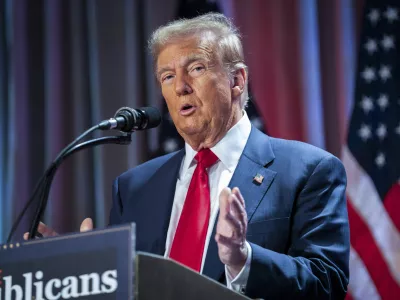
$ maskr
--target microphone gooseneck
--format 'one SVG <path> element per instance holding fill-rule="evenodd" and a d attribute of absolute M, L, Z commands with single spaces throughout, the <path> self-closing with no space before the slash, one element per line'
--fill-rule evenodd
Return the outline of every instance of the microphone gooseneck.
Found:
<path fill-rule="evenodd" d="M 64 160 L 72 154 L 80 150 L 99 145 L 110 144 L 117 144 L 128 145 L 131 141 L 131 132 L 138 130 L 143 130 L 153 128 L 159 125 L 161 121 L 161 115 L 157 108 L 147 107 L 137 109 L 133 109 L 128 107 L 123 107 L 118 110 L 113 118 L 103 121 L 87 130 L 62 150 L 53 161 L 39 180 L 30 198 L 18 216 L 11 229 L 7 239 L 7 243 L 11 242 L 12 237 L 21 221 L 23 216 L 25 215 L 30 205 L 36 200 L 38 201 L 34 216 L 31 223 L 29 231 L 29 239 L 34 238 L 37 234 L 39 222 L 42 217 L 46 207 L 52 181 L 58 168 Z M 107 136 L 89 140 L 78 144 L 82 140 L 91 133 L 99 129 L 102 130 L 116 129 L 122 131 L 122 134 L 114 136 Z"/>

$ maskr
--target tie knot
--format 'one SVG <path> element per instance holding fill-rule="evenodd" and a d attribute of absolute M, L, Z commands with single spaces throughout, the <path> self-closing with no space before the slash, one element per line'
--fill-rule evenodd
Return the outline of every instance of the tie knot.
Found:
<path fill-rule="evenodd" d="M 204 168 L 208 168 L 210 167 L 218 161 L 218 158 L 210 149 L 206 148 L 208 149 L 203 149 L 198 152 L 195 157 L 195 158 L 199 165 L 200 163 Z"/>

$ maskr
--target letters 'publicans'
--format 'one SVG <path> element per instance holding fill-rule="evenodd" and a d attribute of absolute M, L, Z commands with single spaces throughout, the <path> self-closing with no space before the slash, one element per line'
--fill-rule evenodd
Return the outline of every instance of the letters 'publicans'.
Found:
<path fill-rule="evenodd" d="M 12 299 L 17 300 L 34 299 L 38 300 L 69 299 L 79 298 L 78 297 L 112 293 L 116 291 L 118 286 L 117 275 L 117 270 L 108 270 L 100 274 L 96 273 L 84 274 L 77 276 L 69 276 L 62 278 L 53 278 L 45 282 L 42 280 L 44 275 L 42 271 L 37 271 L 33 276 L 32 272 L 21 274 L 24 278 L 24 286 L 12 283 L 13 277 L 11 276 L 4 276 L 3 279 L 4 286 L 0 290 L 0 300 Z"/>

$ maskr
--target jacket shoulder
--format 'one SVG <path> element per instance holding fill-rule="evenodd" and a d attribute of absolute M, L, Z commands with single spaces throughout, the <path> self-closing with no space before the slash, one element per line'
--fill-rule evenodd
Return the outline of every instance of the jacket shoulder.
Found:
<path fill-rule="evenodd" d="M 270 168 L 278 173 L 277 176 L 285 188 L 295 186 L 299 188 L 304 187 L 306 183 L 314 173 L 316 179 L 323 181 L 330 180 L 333 178 L 339 179 L 341 181 L 346 182 L 346 175 L 344 167 L 341 161 L 334 155 L 318 147 L 303 142 L 276 138 L 270 138 L 272 148 L 275 155 L 275 158 Z"/>
<path fill-rule="evenodd" d="M 152 176 L 155 172 L 172 158 L 177 155 L 180 155 L 183 150 L 175 152 L 158 157 L 152 159 L 130 169 L 118 176 L 116 180 L 123 183 L 130 180 L 135 176 L 135 180 L 143 181 Z"/>
<path fill-rule="evenodd" d="M 271 146 L 276 157 L 276 159 L 281 160 L 283 159 L 287 161 L 296 161 L 300 163 L 317 163 L 324 159 L 340 160 L 337 157 L 327 151 L 307 143 L 299 141 L 282 139 L 278 138 L 269 137 L 271 142 Z"/>

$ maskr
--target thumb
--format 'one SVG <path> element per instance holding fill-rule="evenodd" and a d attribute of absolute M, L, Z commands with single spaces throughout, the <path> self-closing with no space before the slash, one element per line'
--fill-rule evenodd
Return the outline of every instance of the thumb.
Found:
<path fill-rule="evenodd" d="M 80 228 L 80 232 L 85 232 L 93 229 L 93 222 L 91 218 L 86 218 L 86 220 L 85 218 L 81 224 Z"/>
<path fill-rule="evenodd" d="M 231 194 L 231 189 L 228 187 L 226 187 L 221 191 L 219 199 L 219 203 L 220 215 L 224 215 L 228 214 L 230 209 L 229 204 L 229 198 Z"/>

